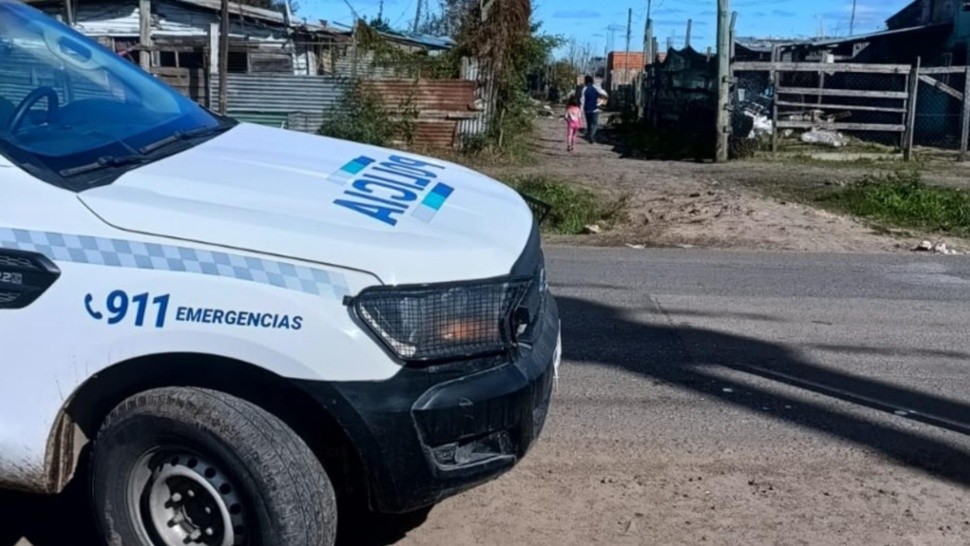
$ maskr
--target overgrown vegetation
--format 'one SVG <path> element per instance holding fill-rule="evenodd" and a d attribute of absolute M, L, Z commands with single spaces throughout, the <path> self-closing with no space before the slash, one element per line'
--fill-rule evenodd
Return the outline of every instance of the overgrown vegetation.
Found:
<path fill-rule="evenodd" d="M 595 224 L 607 229 L 625 220 L 627 211 L 627 199 L 613 199 L 561 181 L 540 176 L 530 176 L 508 180 L 507 184 L 525 195 L 551 206 L 551 210 L 543 225 L 543 229 L 549 232 L 560 234 L 582 234 L 587 226 Z"/>
<path fill-rule="evenodd" d="M 823 203 L 846 212 L 894 227 L 907 228 L 965 236 L 970 236 L 970 193 L 963 190 L 935 187 L 924 184 L 920 172 L 915 171 L 899 171 L 887 174 L 865 176 L 859 181 L 822 199 Z"/>
<path fill-rule="evenodd" d="M 411 104 L 402 104 L 392 112 L 386 106 L 384 100 L 362 82 L 357 82 L 349 87 L 335 107 L 325 113 L 324 122 L 319 132 L 321 135 L 378 146 L 388 146 L 394 143 L 409 145 L 413 142 L 416 126 L 417 112 Z"/>
<path fill-rule="evenodd" d="M 483 97 L 486 103 L 497 105 L 489 113 L 486 135 L 467 144 L 466 152 L 472 155 L 483 153 L 521 158 L 527 155 L 536 116 L 527 88 L 527 75 L 546 65 L 554 49 L 562 43 L 561 39 L 541 32 L 540 25 L 531 23 L 532 8 L 530 0 L 494 0 L 484 3 L 471 0 L 443 0 L 439 13 L 430 16 L 420 28 L 426 32 L 447 35 L 456 41 L 455 47 L 436 56 L 419 49 L 410 50 L 391 43 L 379 33 L 388 31 L 382 19 L 369 24 L 362 20 L 357 23 L 355 38 L 360 49 L 367 52 L 370 63 L 395 69 L 402 74 L 417 78 L 443 79 L 459 77 L 462 57 L 479 59 L 482 79 L 492 84 L 485 87 L 492 96 Z M 343 135 L 370 135 L 370 128 L 360 129 L 349 126 L 326 130 Z M 352 116 L 340 116 L 340 122 L 353 120 Z M 386 137 L 386 130 L 380 130 L 378 136 Z M 373 105 L 367 104 L 369 113 L 374 111 Z"/>
<path fill-rule="evenodd" d="M 497 104 L 489 119 L 486 140 L 490 151 L 520 157 L 527 155 L 535 120 L 535 114 L 527 89 L 527 77 L 536 67 L 546 65 L 554 49 L 563 41 L 559 38 L 541 32 L 541 26 L 532 22 L 532 8 L 530 0 L 494 0 L 486 3 L 466 2 L 461 25 L 454 37 L 458 44 L 452 53 L 460 57 L 473 57 L 481 60 L 483 77 L 490 79 L 493 84 L 488 87 L 493 96 L 486 98 L 486 102 Z"/>

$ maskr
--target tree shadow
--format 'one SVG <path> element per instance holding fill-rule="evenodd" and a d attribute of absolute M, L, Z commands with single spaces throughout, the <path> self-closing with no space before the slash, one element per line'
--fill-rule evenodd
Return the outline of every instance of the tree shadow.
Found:
<path fill-rule="evenodd" d="M 678 130 L 652 128 L 641 122 L 620 122 L 604 125 L 600 130 L 600 142 L 609 145 L 620 158 L 659 161 L 682 161 L 705 162 L 710 161 L 714 156 L 714 142 L 708 135 L 698 135 Z"/>
<path fill-rule="evenodd" d="M 559 300 L 563 326 L 564 358 L 570 361 L 590 362 L 617 368 L 703 395 L 710 399 L 842 439 L 881 453 L 899 463 L 966 486 L 970 485 L 970 452 L 939 439 L 913 430 L 901 430 L 883 423 L 838 410 L 832 406 L 755 387 L 749 382 L 724 377 L 723 368 L 890 414 L 896 418 L 916 421 L 970 436 L 970 405 L 872 379 L 830 369 L 807 361 L 796 352 L 781 345 L 735 335 L 674 324 L 669 321 L 662 325 L 640 323 L 630 319 L 625 310 L 563 296 Z M 657 313 L 668 316 L 654 303 Z"/>

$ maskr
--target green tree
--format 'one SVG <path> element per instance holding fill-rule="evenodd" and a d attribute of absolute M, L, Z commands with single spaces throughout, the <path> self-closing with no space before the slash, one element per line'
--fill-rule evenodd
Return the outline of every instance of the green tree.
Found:
<path fill-rule="evenodd" d="M 374 17 L 366 24 L 371 28 L 378 32 L 389 33 L 393 32 L 393 29 L 391 27 L 389 19 L 382 17 Z"/>

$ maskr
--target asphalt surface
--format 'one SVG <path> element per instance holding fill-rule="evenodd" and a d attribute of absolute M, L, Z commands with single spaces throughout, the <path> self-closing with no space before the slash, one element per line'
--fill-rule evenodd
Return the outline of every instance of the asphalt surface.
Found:
<path fill-rule="evenodd" d="M 448 544 L 722 543 L 727 544 L 970 544 L 970 259 L 962 257 L 780 254 L 705 251 L 553 248 L 547 250 L 550 274 L 561 307 L 565 359 L 554 408 L 542 441 L 518 469 L 490 485 L 447 501 L 416 521 L 391 521 L 369 543 Z M 91 543 L 81 490 L 51 499 L 0 493 L 0 545 L 66 546 Z"/>

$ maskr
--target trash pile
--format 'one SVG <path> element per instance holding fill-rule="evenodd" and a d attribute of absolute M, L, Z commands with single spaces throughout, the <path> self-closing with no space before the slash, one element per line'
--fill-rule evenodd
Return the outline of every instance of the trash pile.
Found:
<path fill-rule="evenodd" d="M 949 248 L 945 242 L 934 243 L 928 240 L 920 243 L 917 247 L 913 249 L 916 252 L 920 252 L 933 253 L 943 255 L 960 255 L 961 253 L 955 249 Z"/>

